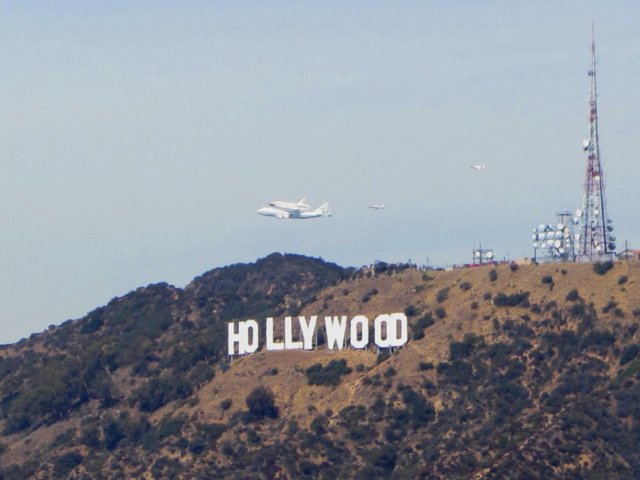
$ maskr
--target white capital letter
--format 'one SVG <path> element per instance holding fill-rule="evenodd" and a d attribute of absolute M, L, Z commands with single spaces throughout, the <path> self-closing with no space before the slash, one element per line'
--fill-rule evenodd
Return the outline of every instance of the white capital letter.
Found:
<path fill-rule="evenodd" d="M 283 350 L 285 345 L 281 342 L 275 342 L 273 338 L 273 318 L 269 316 L 266 320 L 266 346 L 267 350 L 271 351 L 278 350 Z"/>
<path fill-rule="evenodd" d="M 406 315 L 403 313 L 391 313 L 390 316 L 390 320 L 394 323 L 395 327 L 396 335 L 391 340 L 391 346 L 398 347 L 403 345 L 407 343 L 408 337 L 408 323 Z M 398 320 L 400 323 L 400 336 L 397 335 L 397 324 Z"/>
<path fill-rule="evenodd" d="M 353 347 L 357 349 L 365 348 L 369 342 L 369 325 L 367 317 L 363 315 L 358 315 L 351 320 L 350 335 L 350 342 Z M 358 341 L 358 325 L 361 325 L 361 337 Z"/>
<path fill-rule="evenodd" d="M 244 352 L 244 322 L 238 322 L 238 333 L 235 333 L 234 322 L 228 322 L 228 355 L 235 355 L 235 344 L 238 343 L 238 354 L 243 354 Z"/>
<path fill-rule="evenodd" d="M 333 317 L 325 316 L 325 328 L 327 339 L 327 343 L 328 349 L 334 349 L 334 343 L 338 350 L 344 348 L 344 341 L 347 319 L 347 315 L 342 315 L 339 320 L 338 317 Z"/>
<path fill-rule="evenodd" d="M 313 347 L 313 332 L 314 334 L 317 318 L 315 315 L 310 317 L 309 323 L 307 323 L 305 316 L 299 316 L 298 318 L 303 339 L 304 343 L 304 350 L 311 350 Z"/>
<path fill-rule="evenodd" d="M 375 344 L 382 348 L 403 346 L 406 342 L 408 333 L 407 318 L 403 313 L 395 313 L 390 315 L 386 314 L 380 315 L 375 319 Z M 386 329 L 386 335 L 384 341 L 382 338 L 382 325 L 384 322 Z M 400 338 L 398 335 L 397 322 L 400 321 Z"/>
<path fill-rule="evenodd" d="M 389 314 L 383 314 L 377 316 L 374 322 L 374 326 L 375 342 L 378 347 L 382 348 L 386 348 L 392 346 L 390 339 L 394 338 L 396 334 L 395 330 L 396 328 L 396 323 L 391 321 Z M 382 338 L 382 326 L 383 322 L 385 324 L 386 336 L 384 340 Z"/>
<path fill-rule="evenodd" d="M 289 317 L 285 317 L 285 349 L 302 349 L 302 342 L 300 341 L 294 342 L 292 339 L 293 335 L 292 328 L 292 317 L 288 316 Z"/>
<path fill-rule="evenodd" d="M 245 353 L 254 353 L 258 348 L 259 344 L 258 327 L 258 323 L 254 320 L 247 320 L 244 322 L 244 347 Z M 249 343 L 249 339 L 251 336 L 251 343 Z M 248 334 L 251 329 L 251 335 Z"/>

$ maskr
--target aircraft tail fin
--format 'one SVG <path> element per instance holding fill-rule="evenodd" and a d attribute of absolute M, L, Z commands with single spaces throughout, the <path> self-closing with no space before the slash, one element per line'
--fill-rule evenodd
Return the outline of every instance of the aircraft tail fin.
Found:
<path fill-rule="evenodd" d="M 297 204 L 300 204 L 298 205 L 303 204 L 303 206 L 306 202 L 306 197 L 304 197 L 298 201 Z"/>
<path fill-rule="evenodd" d="M 329 203 L 323 203 L 319 208 L 318 206 L 317 212 L 325 216 L 331 216 L 331 213 L 329 207 Z"/>

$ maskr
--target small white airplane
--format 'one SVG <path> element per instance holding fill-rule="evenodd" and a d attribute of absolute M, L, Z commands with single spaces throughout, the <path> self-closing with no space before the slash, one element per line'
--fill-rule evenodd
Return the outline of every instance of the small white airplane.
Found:
<path fill-rule="evenodd" d="M 311 209 L 310 205 L 306 204 L 306 197 L 304 197 L 296 203 L 290 202 L 277 200 L 275 201 L 269 202 L 269 206 L 282 210 L 289 212 L 299 212 Z"/>
<path fill-rule="evenodd" d="M 378 210 L 386 208 L 384 204 L 373 204 L 368 206 L 368 207 L 372 209 L 376 209 Z"/>
<path fill-rule="evenodd" d="M 281 219 L 303 219 L 316 218 L 324 216 L 331 216 L 328 203 L 323 204 L 315 210 L 287 210 L 272 206 L 270 201 L 270 206 L 263 207 L 257 210 L 257 213 L 264 216 L 275 217 Z"/>
<path fill-rule="evenodd" d="M 474 164 L 469 167 L 479 171 L 487 169 L 485 164 Z"/>

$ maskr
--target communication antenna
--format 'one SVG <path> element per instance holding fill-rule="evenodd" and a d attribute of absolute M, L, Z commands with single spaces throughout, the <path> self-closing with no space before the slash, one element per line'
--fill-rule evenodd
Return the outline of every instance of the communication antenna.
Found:
<path fill-rule="evenodd" d="M 596 61 L 594 26 L 592 23 L 592 40 L 591 47 L 592 61 L 591 68 L 588 72 L 590 79 L 589 120 L 589 137 L 583 141 L 583 148 L 587 157 L 584 188 L 583 208 L 576 211 L 576 217 L 579 221 L 580 233 L 578 241 L 577 258 L 582 261 L 592 261 L 614 256 L 616 247 L 615 238 L 611 234 L 613 227 L 611 219 L 607 217 L 606 208 L 604 175 L 600 153 L 598 128 L 599 124 L 597 104 Z"/>
<path fill-rule="evenodd" d="M 473 259 L 472 263 L 477 265 L 478 264 L 483 264 L 490 263 L 494 262 L 494 253 L 492 249 L 483 249 L 481 244 L 479 244 L 479 248 L 473 250 Z"/>
<path fill-rule="evenodd" d="M 575 242 L 579 237 L 575 236 L 573 228 L 577 224 L 576 219 L 571 211 L 567 210 L 556 211 L 556 223 L 550 224 L 541 224 L 533 230 L 532 236 L 534 253 L 533 257 L 535 261 L 543 262 L 563 262 L 575 260 Z"/>

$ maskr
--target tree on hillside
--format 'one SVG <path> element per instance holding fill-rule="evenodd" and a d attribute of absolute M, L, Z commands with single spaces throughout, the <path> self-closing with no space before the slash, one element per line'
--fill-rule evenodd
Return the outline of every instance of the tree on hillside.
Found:
<path fill-rule="evenodd" d="M 274 395 L 271 389 L 261 386 L 254 389 L 246 398 L 246 403 L 250 413 L 254 419 L 259 420 L 263 419 L 265 417 L 274 418 L 274 419 L 278 417 L 278 409 L 275 405 Z"/>

